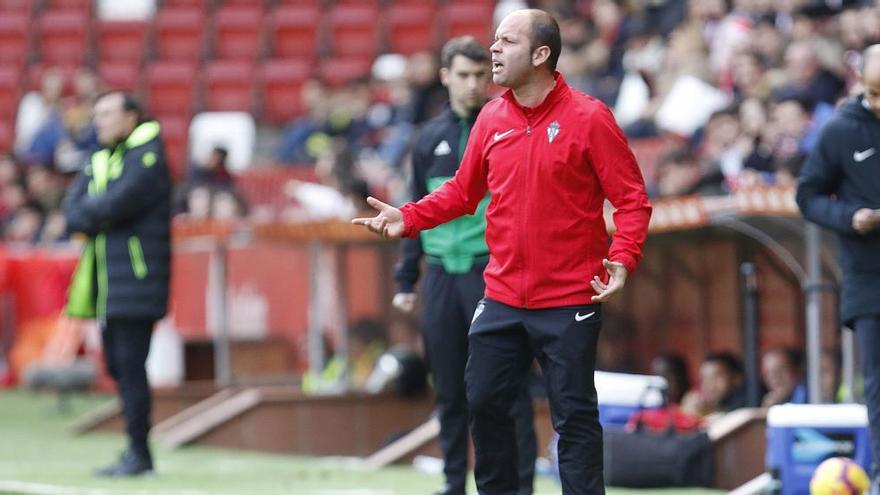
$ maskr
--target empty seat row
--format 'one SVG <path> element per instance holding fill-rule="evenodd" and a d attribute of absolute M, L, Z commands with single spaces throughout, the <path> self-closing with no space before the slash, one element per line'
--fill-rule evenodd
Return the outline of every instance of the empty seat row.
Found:
<path fill-rule="evenodd" d="M 91 61 L 92 32 L 96 33 L 96 60 L 141 62 L 149 52 L 157 60 L 199 60 L 208 55 L 214 58 L 256 60 L 263 56 L 315 58 L 319 53 L 348 57 L 373 57 L 384 47 L 391 52 L 408 54 L 434 48 L 446 36 L 473 34 L 487 42 L 490 36 L 492 9 L 485 5 L 454 4 L 441 11 L 428 4 L 403 4 L 384 10 L 366 5 L 353 4 L 338 7 L 326 13 L 313 6 L 282 6 L 268 13 L 259 8 L 232 5 L 218 9 L 213 17 L 208 17 L 201 9 L 189 7 L 167 7 L 160 9 L 151 23 L 132 21 L 95 22 L 84 12 L 76 10 L 57 10 L 43 12 L 32 25 L 29 15 L 22 13 L 5 13 L 0 16 L 0 63 L 20 66 L 34 58 L 43 63 L 54 65 L 81 65 Z"/>

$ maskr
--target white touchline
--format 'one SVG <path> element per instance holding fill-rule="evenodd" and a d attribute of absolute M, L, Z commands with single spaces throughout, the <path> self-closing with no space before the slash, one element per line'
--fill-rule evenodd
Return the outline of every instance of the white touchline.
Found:
<path fill-rule="evenodd" d="M 164 489 L 160 490 L 136 489 L 114 490 L 102 488 L 76 487 L 62 486 L 40 483 L 29 482 L 10 480 L 0 480 L 0 492 L 7 491 L 32 495 L 118 495 L 124 493 L 127 495 L 208 495 L 210 492 L 189 489 L 173 490 Z"/>

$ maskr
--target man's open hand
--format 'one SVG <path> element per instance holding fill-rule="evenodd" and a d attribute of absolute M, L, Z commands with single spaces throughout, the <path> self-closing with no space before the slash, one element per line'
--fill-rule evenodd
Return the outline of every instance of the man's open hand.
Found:
<path fill-rule="evenodd" d="M 367 200 L 368 204 L 377 210 L 379 214 L 371 218 L 356 218 L 352 220 L 353 224 L 366 226 L 370 231 L 380 235 L 384 238 L 399 238 L 403 235 L 404 229 L 403 216 L 400 210 L 382 202 L 370 196 Z"/>

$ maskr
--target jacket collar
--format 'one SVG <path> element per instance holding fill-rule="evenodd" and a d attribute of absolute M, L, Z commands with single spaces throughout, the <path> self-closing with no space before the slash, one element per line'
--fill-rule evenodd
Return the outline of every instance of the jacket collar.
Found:
<path fill-rule="evenodd" d="M 570 94 L 570 89 L 562 75 L 556 70 L 554 74 L 555 81 L 555 85 L 542 102 L 533 107 L 527 107 L 520 104 L 516 99 L 511 89 L 508 89 L 502 96 L 514 105 L 527 115 L 540 115 Z"/>

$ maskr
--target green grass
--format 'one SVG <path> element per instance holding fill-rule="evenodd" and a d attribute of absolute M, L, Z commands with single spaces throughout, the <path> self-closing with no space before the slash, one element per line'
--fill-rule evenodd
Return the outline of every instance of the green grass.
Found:
<path fill-rule="evenodd" d="M 57 410 L 55 396 L 6 391 L 0 393 L 0 494 L 32 493 L 62 493 L 66 495 L 117 494 L 153 495 L 244 494 L 349 495 L 408 495 L 429 494 L 441 484 L 441 477 L 421 473 L 408 466 L 397 466 L 377 471 L 361 471 L 351 461 L 342 459 L 296 457 L 194 447 L 171 451 L 155 447 L 158 474 L 155 478 L 132 480 L 102 480 L 91 477 L 90 470 L 114 460 L 124 445 L 124 436 L 113 434 L 70 435 L 66 428 L 74 418 L 107 400 L 106 396 L 76 397 L 73 401 L 73 414 L 61 415 Z M 649 494 L 672 494 L 705 495 L 723 493 L 709 490 L 648 490 L 642 491 L 610 489 L 608 495 Z M 561 490 L 553 480 L 541 477 L 536 484 L 537 494 L 558 494 Z M 15 483 L 25 483 L 31 490 Z M 53 492 L 51 487 L 62 487 Z"/>

